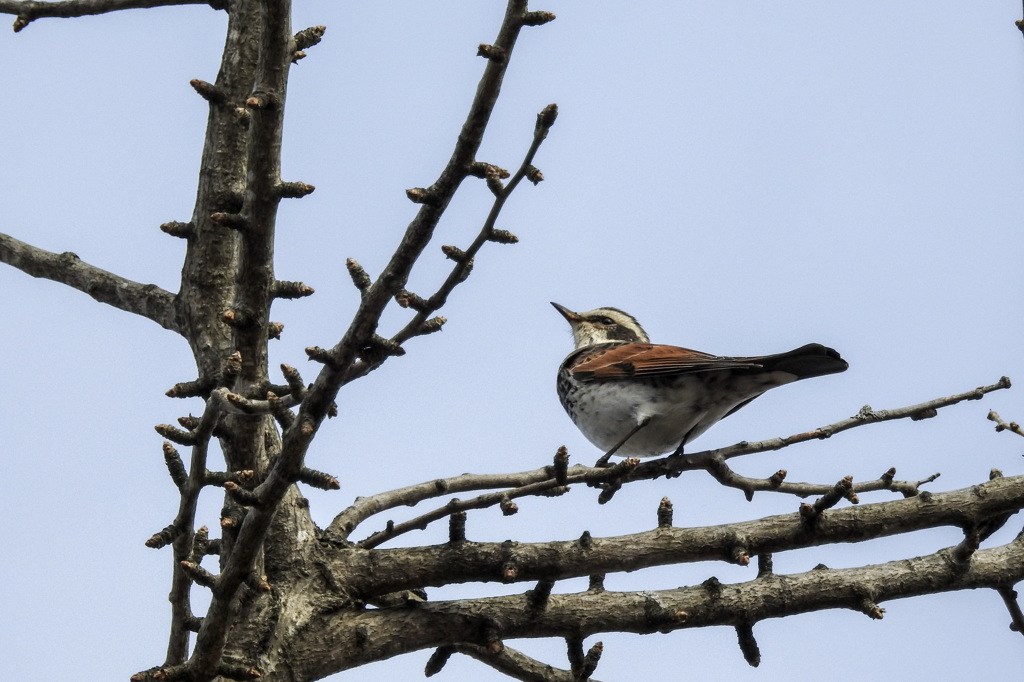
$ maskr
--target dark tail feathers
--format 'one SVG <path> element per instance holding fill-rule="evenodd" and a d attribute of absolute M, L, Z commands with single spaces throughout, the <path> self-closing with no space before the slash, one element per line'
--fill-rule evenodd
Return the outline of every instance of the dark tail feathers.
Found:
<path fill-rule="evenodd" d="M 837 351 L 819 344 L 809 344 L 788 352 L 747 359 L 762 366 L 767 371 L 782 371 L 796 375 L 798 380 L 842 372 L 848 368 L 848 363 L 842 359 Z"/>

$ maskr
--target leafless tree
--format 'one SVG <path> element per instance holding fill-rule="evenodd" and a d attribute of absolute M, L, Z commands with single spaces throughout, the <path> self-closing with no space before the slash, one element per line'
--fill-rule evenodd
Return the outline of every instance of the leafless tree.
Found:
<path fill-rule="evenodd" d="M 305 455 L 342 389 L 405 351 L 405 341 L 440 330 L 446 319 L 437 315 L 454 289 L 466 281 L 485 245 L 518 241 L 496 221 L 508 198 L 524 179 L 536 184 L 544 177 L 532 163 L 558 116 L 555 104 L 541 109 L 520 165 L 512 173 L 476 157 L 520 30 L 536 30 L 556 17 L 510 0 L 494 42 L 478 46 L 484 73 L 451 157 L 433 184 L 406 192 L 420 208 L 380 274 L 369 274 L 352 258 L 346 264 L 361 301 L 334 347 L 306 349 L 320 369 L 310 384 L 292 367 L 269 368 L 267 345 L 282 329 L 269 315 L 275 299 L 307 297 L 314 290 L 300 282 L 278 280 L 274 273 L 275 222 L 279 201 L 313 193 L 313 186 L 280 178 L 281 130 L 289 69 L 325 35 L 322 25 L 292 32 L 290 0 L 66 0 L 55 2 L 0 0 L 0 11 L 14 15 L 16 32 L 43 17 L 71 17 L 162 5 L 209 4 L 230 17 L 217 82 L 191 81 L 210 107 L 195 210 L 190 221 L 164 223 L 160 229 L 188 245 L 177 293 L 107 273 L 70 253 L 54 254 L 0 234 L 0 260 L 33 276 L 58 281 L 124 311 L 145 317 L 186 339 L 194 353 L 197 375 L 169 389 L 169 398 L 202 397 L 203 415 L 158 427 L 169 474 L 181 496 L 172 521 L 145 543 L 153 549 L 167 548 L 174 565 L 168 647 L 164 662 L 136 674 L 132 680 L 315 679 L 404 653 L 433 648 L 426 675 L 437 673 L 454 652 L 470 656 L 518 680 L 590 680 L 602 653 L 600 642 L 584 651 L 583 638 L 609 631 L 648 633 L 718 625 L 735 627 L 742 655 L 753 666 L 760 661 L 753 628 L 762 619 L 842 607 L 881 619 L 883 602 L 899 597 L 978 588 L 997 590 L 1007 605 L 1014 627 L 1024 634 L 1024 620 L 1012 587 L 1024 577 L 1024 539 L 980 550 L 980 543 L 1024 505 L 1024 477 L 1001 477 L 961 490 L 931 494 L 921 487 L 935 479 L 900 481 L 892 469 L 875 480 L 814 484 L 787 481 L 785 470 L 763 480 L 738 475 L 728 460 L 889 420 L 929 418 L 940 409 L 1010 386 L 1008 380 L 906 408 L 882 411 L 867 408 L 847 419 L 794 436 L 649 461 L 625 460 L 607 467 L 570 466 L 563 447 L 545 467 L 530 471 L 440 478 L 400 489 L 365 494 L 321 530 L 312 521 L 301 486 L 338 489 L 336 477 L 305 466 Z M 816 499 L 793 513 L 719 527 L 676 527 L 668 498 L 651 513 L 653 528 L 632 536 L 563 538 L 546 542 L 472 542 L 466 538 L 466 513 L 491 506 L 513 515 L 520 497 L 558 495 L 575 485 L 599 489 L 594 504 L 608 502 L 623 485 L 700 470 L 750 496 L 759 491 Z M 796 576 L 773 573 L 772 554 L 812 546 L 867 540 L 941 526 L 961 527 L 964 541 L 926 556 L 846 569 L 819 568 Z M 480 180 L 494 193 L 493 206 L 470 245 L 440 247 L 452 263 L 447 277 L 427 296 L 406 290 L 409 276 L 462 183 Z M 714 580 L 672 590 L 605 591 L 604 575 L 664 564 L 757 562 L 757 577 L 734 585 Z M 524 586 L 513 595 L 431 602 L 424 590 L 457 583 L 499 582 Z M 531 637 L 565 639 L 568 663 L 539 662 L 504 645 L 506 639 Z M 440 545 L 381 549 L 384 542 L 446 519 L 449 539 Z M 222 488 L 224 503 L 218 539 L 195 518 L 199 496 Z M 366 534 L 365 522 L 381 512 L 437 499 L 433 509 Z M 386 336 L 379 331 L 380 316 L 392 302 L 409 311 L 405 325 Z M 888 491 L 897 498 L 838 509 L 834 505 L 866 493 Z M 189 595 L 196 584 L 213 594 L 206 614 L 194 614 Z M 556 581 L 589 576 L 588 590 L 558 594 Z M 216 438 L 224 455 L 224 470 L 211 470 L 210 445 Z M 1024 435 L 1018 426 L 991 414 L 999 429 Z"/>

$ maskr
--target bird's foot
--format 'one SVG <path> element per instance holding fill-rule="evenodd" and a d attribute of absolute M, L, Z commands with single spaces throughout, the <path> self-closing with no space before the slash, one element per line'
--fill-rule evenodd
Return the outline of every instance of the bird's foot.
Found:
<path fill-rule="evenodd" d="M 610 457 L 616 452 L 631 438 L 639 431 L 650 422 L 650 417 L 645 417 L 634 427 L 617 443 L 600 458 L 595 462 L 595 468 L 605 468 L 609 466 Z"/>

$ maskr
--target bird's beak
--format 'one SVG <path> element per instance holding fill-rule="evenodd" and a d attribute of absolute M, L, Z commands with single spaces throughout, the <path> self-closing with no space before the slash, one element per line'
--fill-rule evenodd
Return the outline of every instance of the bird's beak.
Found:
<path fill-rule="evenodd" d="M 580 316 L 578 314 L 559 304 L 551 302 L 551 304 L 572 326 L 580 320 Z"/>

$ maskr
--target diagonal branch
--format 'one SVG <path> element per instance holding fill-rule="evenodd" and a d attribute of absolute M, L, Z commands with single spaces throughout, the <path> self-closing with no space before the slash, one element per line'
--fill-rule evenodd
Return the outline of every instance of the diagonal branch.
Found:
<path fill-rule="evenodd" d="M 0 232 L 0 260 L 32 276 L 56 281 L 88 294 L 97 301 L 108 304 L 122 310 L 148 318 L 167 330 L 181 332 L 177 311 L 175 295 L 152 284 L 140 284 L 83 262 L 76 254 L 69 252 L 57 254 L 32 246 Z"/>
<path fill-rule="evenodd" d="M 330 361 L 320 373 L 303 402 L 299 421 L 307 424 L 308 436 L 299 436 L 297 428 L 285 434 L 284 457 L 301 456 L 326 414 L 340 387 L 350 379 L 351 365 L 372 339 L 382 313 L 389 302 L 405 287 L 411 270 L 431 238 L 440 219 L 462 181 L 468 176 L 498 96 L 511 53 L 527 15 L 527 0 L 510 0 L 494 46 L 503 56 L 499 59 L 489 59 L 451 158 L 435 183 L 420 194 L 421 207 L 381 274 L 363 293 L 359 307 L 341 340 L 329 351 Z"/>
<path fill-rule="evenodd" d="M 494 653 L 485 647 L 476 644 L 466 643 L 454 645 L 454 650 L 471 657 L 514 679 L 526 682 L 578 682 L 579 678 L 570 671 L 556 668 L 536 660 L 517 650 L 504 645 L 499 653 Z M 596 678 L 588 677 L 588 682 L 600 682 Z"/>
<path fill-rule="evenodd" d="M 1002 419 L 998 413 L 993 410 L 989 412 L 987 419 L 996 423 L 996 432 L 1009 431 L 1018 435 L 1024 437 L 1024 430 L 1018 423 L 1014 422 L 1007 423 Z"/>
<path fill-rule="evenodd" d="M 101 14 L 129 9 L 198 4 L 208 5 L 215 9 L 226 9 L 227 4 L 226 0 L 63 0 L 52 2 L 47 2 L 32 0 L 0 0 L 0 13 L 18 15 L 12 27 L 16 33 L 24 28 L 35 19 L 48 17 L 69 18 Z"/>

